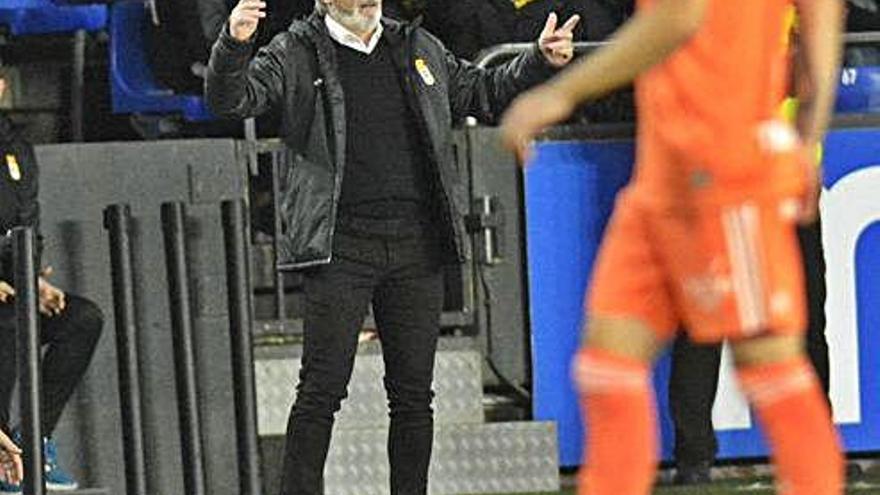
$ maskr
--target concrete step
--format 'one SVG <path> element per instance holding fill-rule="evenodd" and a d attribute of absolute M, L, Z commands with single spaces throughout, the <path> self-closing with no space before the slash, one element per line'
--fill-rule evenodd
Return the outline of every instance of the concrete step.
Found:
<path fill-rule="evenodd" d="M 435 421 L 439 424 L 461 423 L 476 424 L 483 422 L 481 358 L 471 338 L 442 338 L 439 343 L 435 363 L 434 387 L 435 395 L 434 401 Z M 283 435 L 286 429 L 289 412 L 295 398 L 300 367 L 301 345 L 296 345 L 257 347 L 255 369 L 257 403 L 258 431 L 260 435 Z M 337 416 L 336 428 L 380 428 L 388 425 L 387 400 L 383 384 L 384 366 L 379 343 L 374 341 L 360 344 L 348 396 Z"/>
<path fill-rule="evenodd" d="M 434 446 L 429 478 L 429 495 L 554 492 L 559 490 L 559 480 L 555 424 L 547 422 L 515 422 L 475 425 L 437 425 L 434 437 Z M 325 471 L 325 495 L 386 495 L 390 493 L 387 454 L 387 429 L 383 428 L 335 430 Z M 261 437 L 264 481 L 267 493 L 277 493 L 280 474 L 284 437 Z"/>

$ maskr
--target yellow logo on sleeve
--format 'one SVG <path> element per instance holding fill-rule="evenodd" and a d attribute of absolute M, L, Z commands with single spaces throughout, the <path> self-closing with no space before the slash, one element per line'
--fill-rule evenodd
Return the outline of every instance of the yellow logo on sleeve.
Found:
<path fill-rule="evenodd" d="M 415 67 L 420 76 L 425 84 L 429 86 L 433 86 L 436 82 L 435 78 L 424 59 L 418 57 L 415 61 Z"/>
<path fill-rule="evenodd" d="M 19 164 L 15 155 L 11 154 L 6 154 L 6 162 L 9 172 L 11 178 L 15 181 L 21 180 L 21 170 Z"/>

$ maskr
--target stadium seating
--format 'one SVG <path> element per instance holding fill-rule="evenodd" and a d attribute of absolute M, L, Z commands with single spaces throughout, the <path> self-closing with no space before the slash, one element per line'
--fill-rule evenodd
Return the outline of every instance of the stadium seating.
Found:
<path fill-rule="evenodd" d="M 146 51 L 146 43 L 144 35 L 144 24 L 148 18 L 143 2 L 118 2 L 111 5 L 110 22 L 110 71 L 113 113 L 166 114 L 182 114 L 185 120 L 193 122 L 210 120 L 214 118 L 207 108 L 201 96 L 178 94 L 158 82 L 151 70 Z"/>
<path fill-rule="evenodd" d="M 862 66 L 858 67 L 846 67 L 842 69 L 841 83 L 839 87 L 835 110 L 839 113 L 871 113 L 880 112 L 880 66 Z"/>
<path fill-rule="evenodd" d="M 67 5 L 59 1 L 55 2 L 48 0 L 3 0 L 0 10 L 0 24 L 8 27 L 10 33 L 15 36 L 30 35 L 36 35 L 73 32 L 78 30 L 97 31 L 106 28 L 108 18 L 107 7 L 103 5 Z"/>

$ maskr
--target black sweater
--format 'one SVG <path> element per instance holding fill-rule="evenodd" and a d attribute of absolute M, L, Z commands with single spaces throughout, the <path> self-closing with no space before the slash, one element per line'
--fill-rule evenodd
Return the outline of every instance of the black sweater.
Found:
<path fill-rule="evenodd" d="M 398 71 L 393 61 L 387 42 L 383 38 L 369 55 L 335 43 L 340 79 L 344 91 L 347 124 L 346 164 L 340 201 L 340 213 L 349 216 L 388 219 L 415 218 L 423 216 L 425 203 L 428 159 L 418 134 L 419 124 L 407 102 Z"/>

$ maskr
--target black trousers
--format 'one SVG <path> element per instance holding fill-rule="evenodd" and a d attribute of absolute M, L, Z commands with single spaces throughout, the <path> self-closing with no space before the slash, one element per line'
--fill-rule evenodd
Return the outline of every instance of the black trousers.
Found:
<path fill-rule="evenodd" d="M 46 347 L 42 362 L 41 421 L 43 434 L 48 437 L 54 430 L 66 404 L 87 369 L 102 332 L 103 322 L 102 312 L 92 301 L 76 295 L 66 294 L 67 307 L 58 315 L 40 318 L 41 340 Z M 8 429 L 10 417 L 10 406 L 18 369 L 16 358 L 15 311 L 12 303 L 0 304 L 0 425 Z"/>
<path fill-rule="evenodd" d="M 385 367 L 384 381 L 390 409 L 390 428 L 388 441 L 391 493 L 395 495 L 424 495 L 427 490 L 427 477 L 433 439 L 432 387 L 433 369 L 443 295 L 443 281 L 436 251 L 437 242 L 428 234 L 402 239 L 356 236 L 337 231 L 334 242 L 334 258 L 331 263 L 306 273 L 304 280 L 305 299 L 304 345 L 298 392 L 288 423 L 281 494 L 286 495 L 315 495 L 323 493 L 323 473 L 335 414 L 346 395 L 357 347 L 357 340 L 368 306 L 372 302 L 382 348 Z"/>
<path fill-rule="evenodd" d="M 675 341 L 673 347 L 672 366 L 668 392 L 671 413 L 675 429 L 675 461 L 678 466 L 691 466 L 714 462 L 717 446 L 711 418 L 711 412 L 717 389 L 722 346 L 694 344 L 682 333 Z M 826 291 L 824 281 L 825 265 L 821 239 L 821 225 L 817 222 L 797 229 L 802 251 L 805 269 L 808 312 L 807 352 L 827 397 L 829 389 L 829 361 L 827 341 L 825 335 L 825 316 L 824 307 Z"/>

